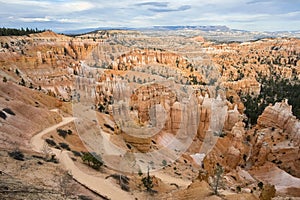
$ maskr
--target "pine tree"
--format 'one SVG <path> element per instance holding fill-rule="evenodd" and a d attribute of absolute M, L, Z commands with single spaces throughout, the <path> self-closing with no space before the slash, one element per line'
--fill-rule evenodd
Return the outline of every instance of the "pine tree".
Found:
<path fill-rule="evenodd" d="M 149 166 L 148 169 L 147 176 L 142 178 L 142 182 L 145 187 L 148 193 L 149 191 L 150 193 L 154 191 L 152 190 L 153 186 L 153 183 L 152 178 L 149 173 Z"/>

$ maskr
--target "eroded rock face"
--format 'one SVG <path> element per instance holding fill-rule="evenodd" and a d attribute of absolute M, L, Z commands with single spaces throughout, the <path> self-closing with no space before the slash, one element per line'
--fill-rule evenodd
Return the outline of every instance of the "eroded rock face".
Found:
<path fill-rule="evenodd" d="M 204 158 L 202 163 L 205 171 L 211 176 L 214 175 L 214 168 L 218 163 L 223 167 L 227 176 L 226 181 L 229 186 L 233 182 L 247 182 L 254 183 L 253 177 L 264 177 L 258 180 L 270 181 L 274 186 L 267 185 L 260 195 L 260 199 L 269 199 L 275 195 L 275 189 L 279 188 L 280 192 L 287 193 L 290 191 L 296 193 L 297 189 L 293 186 L 300 180 L 295 177 L 299 177 L 299 150 L 297 135 L 299 131 L 294 132 L 291 130 L 297 130 L 298 122 L 292 114 L 291 107 L 284 101 L 271 106 L 267 107 L 259 119 L 258 125 L 249 130 L 245 129 L 245 124 L 240 121 L 236 122 L 229 133 L 223 138 L 219 138 L 215 146 Z M 241 169 L 250 172 L 248 180 L 230 180 L 229 174 Z M 280 175 L 288 177 L 288 181 L 280 181 Z M 265 166 L 273 166 L 274 172 L 270 172 L 269 168 Z M 259 173 L 256 173 L 258 169 Z"/>
<path fill-rule="evenodd" d="M 225 88 L 229 88 L 234 90 L 238 92 L 239 93 L 250 94 L 254 95 L 258 95 L 260 92 L 260 84 L 256 79 L 252 78 L 253 79 L 245 79 L 232 82 L 224 82 L 223 85 Z"/>
<path fill-rule="evenodd" d="M 226 138 L 230 139 L 230 143 L 227 144 L 228 140 L 224 139 L 219 139 L 217 144 L 212 152 L 207 155 L 207 161 L 205 161 L 209 167 L 208 168 L 212 167 L 217 162 L 222 163 L 223 165 L 232 169 L 239 165 L 246 166 L 262 166 L 268 161 L 275 163 L 282 169 L 298 177 L 299 175 L 299 171 L 296 166 L 299 164 L 299 158 L 298 154 L 299 150 L 298 146 L 299 142 L 299 121 L 292 115 L 291 108 L 286 102 L 281 102 L 271 106 L 267 107 L 263 113 L 259 118 L 257 126 L 250 130 L 245 130 L 245 126 L 242 122 L 238 122 L 232 127 L 231 132 L 227 134 Z"/>
<path fill-rule="evenodd" d="M 232 130 L 232 129 L 237 122 L 241 121 L 242 117 L 242 116 L 237 109 L 237 105 L 236 104 L 233 110 L 228 110 L 227 117 L 226 115 L 226 120 L 224 125 L 224 129 L 228 131 Z"/>
<path fill-rule="evenodd" d="M 294 115 L 293 117 L 292 110 L 292 106 L 288 105 L 287 101 L 286 101 L 279 103 L 275 103 L 275 105 L 273 106 L 268 106 L 263 113 L 258 119 L 258 120 L 257 124 L 263 127 L 275 127 L 283 130 L 288 133 L 290 137 L 295 145 L 299 145 L 300 143 L 300 123 Z"/>
<path fill-rule="evenodd" d="M 118 41 L 118 33 L 112 33 L 104 32 L 99 35 L 88 35 L 76 38 L 59 35 L 52 32 L 47 32 L 28 36 L 16 37 L 0 37 L 1 78 L 5 75 L 9 80 L 18 83 L 23 77 L 28 87 L 32 82 L 34 89 L 39 86 L 49 94 L 68 101 L 75 83 L 83 92 L 80 100 L 78 95 L 76 101 L 83 101 L 85 97 L 95 99 L 92 105 L 97 110 L 111 117 L 111 126 L 114 130 L 115 136 L 124 141 L 124 147 L 133 152 L 148 152 L 160 146 L 167 146 L 174 138 L 182 141 L 196 133 L 194 140 L 196 144 L 190 148 L 188 153 L 199 153 L 199 147 L 204 143 L 214 148 L 204 158 L 204 168 L 208 173 L 200 176 L 202 182 L 195 182 L 182 197 L 197 197 L 200 187 L 208 188 L 204 193 L 210 193 L 207 183 L 208 176 L 214 174 L 213 170 L 217 163 L 223 166 L 226 173 L 242 167 L 245 172 L 249 169 L 262 166 L 267 162 L 271 162 L 292 175 L 300 177 L 299 164 L 300 126 L 299 121 L 292 115 L 291 108 L 286 102 L 277 103 L 273 106 L 268 106 L 258 120 L 258 126 L 248 130 L 242 120 L 242 115 L 244 107 L 239 98 L 240 93 L 258 95 L 260 91 L 259 76 L 272 77 L 273 73 L 286 78 L 292 79 L 300 76 L 300 63 L 298 59 L 300 43 L 298 39 L 267 39 L 249 43 L 215 44 L 205 41 L 200 37 L 191 39 L 199 41 L 198 45 L 202 45 L 209 59 L 199 62 L 194 59 L 189 59 L 192 54 L 176 53 L 162 49 L 140 48 L 134 49 L 122 42 L 131 42 L 125 35 Z M 157 81 L 158 77 L 178 79 L 178 84 L 187 84 L 200 91 L 195 102 L 190 107 L 177 99 L 173 90 L 161 84 L 152 84 Z M 51 125 L 60 120 L 55 114 L 28 107 L 21 109 L 27 112 L 23 115 L 34 114 L 36 123 L 32 128 L 22 127 L 30 133 L 25 139 L 28 140 L 30 134 L 47 125 Z M 122 116 L 136 127 L 141 128 L 158 127 L 157 136 L 143 137 L 145 133 L 123 130 L 122 124 L 115 123 L 117 115 Z M 225 96 L 232 96 L 234 100 L 231 104 L 223 98 L 213 98 L 212 92 L 205 89 L 205 84 L 212 84 L 218 81 L 221 86 L 227 89 Z M 41 119 L 36 119 L 38 112 L 46 119 L 45 124 L 40 125 Z M 127 86 L 129 81 L 138 89 L 130 91 Z M 13 110 L 24 105 L 14 101 Z M 199 50 L 199 48 L 185 46 L 187 51 Z M 142 76 L 144 70 L 148 70 L 149 80 Z M 94 71 L 87 70 L 88 66 L 93 66 Z M 214 146 L 213 141 L 217 136 L 217 142 Z M 5 131 L 12 128 L 3 126 Z M 133 33 L 135 37 L 140 37 L 138 33 Z M 16 133 L 21 135 L 21 127 Z M 181 132 L 180 138 L 174 137 Z M 116 101 L 124 101 L 116 105 Z M 156 41 L 149 38 L 149 42 Z M 215 76 L 209 79 L 210 74 Z M 24 122 L 19 125 L 24 126 Z M 173 148 L 177 148 L 176 143 Z M 211 80 L 215 78 L 220 80 Z"/>
<path fill-rule="evenodd" d="M 154 48 L 152 49 L 131 49 L 123 45 L 118 45 L 113 43 L 109 43 L 111 37 L 117 37 L 123 34 L 122 39 L 126 38 L 126 33 L 107 33 L 91 35 L 85 35 L 78 37 L 70 37 L 56 34 L 48 31 L 43 33 L 33 34 L 29 36 L 7 37 L 1 37 L 0 42 L 0 59 L 4 61 L 2 66 L 12 71 L 19 70 L 20 76 L 10 73 L 10 79 L 19 82 L 22 76 L 28 86 L 31 82 L 35 88 L 40 86 L 46 91 L 50 91 L 54 94 L 66 100 L 69 100 L 69 94 L 72 89 L 72 74 L 77 74 L 81 72 L 80 60 L 85 60 L 88 65 L 106 68 L 110 68 L 116 71 L 128 70 L 145 66 L 165 66 L 176 71 L 175 75 L 166 71 L 167 76 L 177 76 L 181 82 L 190 84 L 203 83 L 209 84 L 210 80 L 205 79 L 205 74 L 210 71 L 208 66 L 213 63 L 221 81 L 224 87 L 232 89 L 237 92 L 258 94 L 260 90 L 259 84 L 256 80 L 259 74 L 269 76 L 274 73 L 286 78 L 300 77 L 299 64 L 297 57 L 299 50 L 299 40 L 295 39 L 266 39 L 251 43 L 215 44 L 201 40 L 203 46 L 202 50 L 206 55 L 210 57 L 210 62 L 203 61 L 195 64 L 181 54 Z M 139 37 L 141 33 L 127 33 Z M 186 53 L 193 50 L 191 47 Z M 204 57 L 201 53 L 199 57 Z"/>
<path fill-rule="evenodd" d="M 286 101 L 276 103 L 274 106 L 268 106 L 263 113 L 258 119 L 259 131 L 257 131 L 257 137 L 256 142 L 254 148 L 254 153 L 253 157 L 256 165 L 261 165 L 268 161 L 275 163 L 279 167 L 289 173 L 297 177 L 300 177 L 300 172 L 297 166 L 300 164 L 299 158 L 299 146 L 300 122 L 294 117 L 292 113 L 291 108 Z"/>
<path fill-rule="evenodd" d="M 213 170 L 218 162 L 226 171 L 231 171 L 237 167 L 243 164 L 245 155 L 248 155 L 249 151 L 249 146 L 245 142 L 245 124 L 239 120 L 234 126 L 231 131 L 227 133 L 227 135 L 223 138 L 221 137 L 217 138 L 216 144 L 213 148 L 205 157 L 203 161 L 204 168 L 210 175 L 215 174 Z"/>
<path fill-rule="evenodd" d="M 127 134 L 123 134 L 122 136 L 123 136 L 124 141 L 132 145 L 140 152 L 144 153 L 149 152 L 150 148 L 151 140 L 152 139 L 148 137 L 148 138 L 135 137 Z"/>
<path fill-rule="evenodd" d="M 226 159 L 227 166 L 232 169 L 234 169 L 239 163 L 241 159 L 241 152 L 236 148 L 232 146 L 231 146 L 226 153 L 227 154 Z"/>
<path fill-rule="evenodd" d="M 213 59 L 215 63 L 219 65 L 223 70 L 226 75 L 223 77 L 232 80 L 238 80 L 242 79 L 241 74 L 251 77 L 255 77 L 257 72 L 268 76 L 272 73 L 278 74 L 282 77 L 290 78 L 295 75 L 299 77 L 300 72 L 298 67 L 299 63 L 297 57 L 297 52 L 299 52 L 299 39 L 264 39 L 259 41 L 253 42 L 246 42 L 240 44 L 236 43 L 225 45 L 227 44 L 222 44 L 214 46 L 208 53 L 212 54 Z"/>
<path fill-rule="evenodd" d="M 113 64 L 113 69 L 118 70 L 128 70 L 132 68 L 134 66 L 138 66 L 154 64 L 160 64 L 174 66 L 181 68 L 185 67 L 189 64 L 187 60 L 187 59 L 182 58 L 180 55 L 160 50 L 152 50 L 146 49 L 144 50 L 135 50 L 127 54 L 123 54 L 118 58 L 116 60 Z"/>
<path fill-rule="evenodd" d="M 202 103 L 201 101 L 198 107 L 200 119 L 199 125 L 197 133 L 198 138 L 202 139 L 203 140 L 205 136 L 206 132 L 209 128 L 209 126 L 211 119 L 211 102 L 210 104 L 209 99 L 207 95 L 206 98 L 203 98 L 203 99 Z"/>
<path fill-rule="evenodd" d="M 28 36 L 23 36 L 1 37 L 0 40 L 1 44 L 8 44 L 6 45 L 0 46 L 0 60 L 3 60 L 1 67 L 7 68 L 11 70 L 11 73 L 9 79 L 19 82 L 23 78 L 25 81 L 25 85 L 29 87 L 39 88 L 43 90 L 47 93 L 52 93 L 53 95 L 65 100 L 70 100 L 70 95 L 74 82 L 73 75 L 79 73 L 80 67 L 80 60 L 83 60 L 89 56 L 93 50 L 98 44 L 92 40 L 87 40 L 60 35 L 49 31 L 37 34 L 32 34 Z"/>
<path fill-rule="evenodd" d="M 157 114 L 157 109 L 151 107 L 157 105 L 161 105 L 163 110 L 169 110 L 170 113 L 167 114 L 169 120 L 171 120 L 171 124 L 175 125 L 177 120 L 176 116 L 180 117 L 181 113 L 180 104 L 178 109 L 176 106 L 179 103 L 175 103 L 176 99 L 176 94 L 168 88 L 162 85 L 158 84 L 147 85 L 143 86 L 143 85 L 135 90 L 133 95 L 131 96 L 131 100 L 130 105 L 133 109 L 138 111 L 138 117 L 141 123 L 145 123 L 145 122 L 150 120 L 152 114 L 152 120 L 159 121 Z M 169 118 L 171 113 L 171 119 Z M 151 111 L 152 108 L 152 113 Z M 179 121 L 180 123 L 180 118 Z M 156 123 L 158 122 L 153 122 Z"/>
<path fill-rule="evenodd" d="M 151 129 L 158 131 L 154 134 L 163 135 L 173 134 L 174 136 L 181 135 L 178 137 L 194 137 L 194 128 L 197 132 L 196 138 L 203 140 L 208 133 L 213 136 L 214 132 L 218 133 L 222 130 L 225 122 L 227 119 L 227 128 L 230 129 L 237 122 L 241 120 L 240 115 L 236 109 L 228 111 L 228 108 L 225 100 L 220 97 L 216 98 L 212 98 L 207 95 L 204 96 L 200 95 L 194 97 L 195 102 L 188 101 L 188 106 L 176 98 L 181 98 L 170 88 L 158 83 L 151 83 L 134 87 L 135 89 L 131 91 L 121 79 L 113 78 L 114 79 L 106 78 L 97 87 L 96 104 L 100 104 L 106 106 L 112 96 L 114 102 L 108 110 L 116 120 L 120 118 L 122 122 L 120 126 L 138 127 Z M 128 101 L 128 105 L 124 103 Z"/>
<path fill-rule="evenodd" d="M 171 130 L 173 133 L 177 133 L 177 132 L 180 128 L 181 123 L 182 111 L 183 111 L 182 108 L 181 104 L 179 102 L 175 102 L 172 106 L 171 111 Z"/>

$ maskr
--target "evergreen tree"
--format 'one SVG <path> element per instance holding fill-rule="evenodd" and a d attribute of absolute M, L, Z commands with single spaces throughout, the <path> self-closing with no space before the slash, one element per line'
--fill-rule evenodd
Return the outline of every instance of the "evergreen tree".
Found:
<path fill-rule="evenodd" d="M 19 36 L 26 35 L 34 33 L 40 33 L 45 31 L 44 29 L 43 31 L 41 30 L 36 29 L 38 28 L 34 29 L 29 29 L 28 26 L 25 30 L 23 27 L 21 29 L 11 28 L 6 28 L 2 27 L 4 28 L 0 28 L 0 36 Z"/>
<path fill-rule="evenodd" d="M 82 161 L 90 166 L 95 169 L 98 170 L 104 163 L 100 155 L 99 155 L 94 152 L 90 153 L 91 152 L 85 152 L 84 154 L 83 152 L 81 159 L 82 157 Z"/>
<path fill-rule="evenodd" d="M 147 191 L 148 192 L 152 193 L 153 191 L 153 183 L 152 178 L 149 173 L 149 166 L 148 169 L 147 176 L 142 178 L 142 182 L 145 187 Z"/>

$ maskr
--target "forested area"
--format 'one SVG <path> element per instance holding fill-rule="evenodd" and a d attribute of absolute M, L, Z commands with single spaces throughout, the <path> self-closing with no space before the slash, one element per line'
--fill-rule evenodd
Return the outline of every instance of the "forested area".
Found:
<path fill-rule="evenodd" d="M 261 83 L 261 93 L 257 96 L 246 95 L 242 97 L 243 102 L 246 108 L 245 113 L 248 118 L 248 123 L 256 124 L 259 115 L 261 115 L 265 108 L 270 104 L 274 104 L 275 102 L 279 102 L 285 99 L 289 99 L 288 100 L 289 105 L 292 105 L 292 111 L 295 116 L 300 120 L 300 84 L 298 80 L 294 80 L 284 79 L 278 75 L 274 77 L 260 77 L 258 81 Z"/>
<path fill-rule="evenodd" d="M 35 33 L 40 33 L 46 31 L 44 30 L 38 30 L 37 28 L 35 29 L 23 28 L 19 29 L 13 28 L 6 28 L 2 27 L 4 28 L 0 28 L 0 36 L 19 36 Z"/>

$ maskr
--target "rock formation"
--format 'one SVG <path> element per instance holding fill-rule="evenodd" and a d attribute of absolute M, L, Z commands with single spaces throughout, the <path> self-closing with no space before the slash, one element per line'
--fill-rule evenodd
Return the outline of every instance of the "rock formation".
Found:
<path fill-rule="evenodd" d="M 266 39 L 245 43 L 214 43 L 199 37 L 191 38 L 177 37 L 144 37 L 140 32 L 106 31 L 73 37 L 56 34 L 49 31 L 28 36 L 0 37 L 0 77 L 3 82 L 0 88 L 1 115 L 0 124 L 1 145 L 28 145 L 28 139 L 36 132 L 61 120 L 58 115 L 47 110 L 59 107 L 63 110 L 69 110 L 63 101 L 72 102 L 74 106 L 80 104 L 97 113 L 96 117 L 90 120 L 87 129 L 100 118 L 105 128 L 101 127 L 108 139 L 114 140 L 116 144 L 130 156 L 134 153 L 147 153 L 167 148 L 171 160 L 184 151 L 182 166 L 192 166 L 194 157 L 202 157 L 197 162 L 203 169 L 200 181 L 194 181 L 186 190 L 173 192 L 184 198 L 208 197 L 211 191 L 208 184 L 209 177 L 214 176 L 214 168 L 218 164 L 224 167 L 225 190 L 244 186 L 246 191 L 251 190 L 257 182 L 247 171 L 259 169 L 273 163 L 276 170 L 281 170 L 295 177 L 300 177 L 299 165 L 300 123 L 293 114 L 287 102 L 279 102 L 267 107 L 257 121 L 257 125 L 245 127 L 244 114 L 243 95 L 258 96 L 261 92 L 261 78 L 283 77 L 296 84 L 300 77 L 299 39 Z M 5 106 L 15 111 L 16 116 L 12 116 L 3 110 Z M 182 174 L 172 166 L 172 173 Z M 248 198 L 255 198 L 249 191 Z M 238 175 L 242 171 L 247 178 Z M 270 188 L 267 196 L 274 191 Z M 154 164 L 161 166 L 161 159 L 158 163 Z M 204 191 L 199 191 L 202 186 Z M 261 197 L 265 195 L 263 190 Z"/>
<path fill-rule="evenodd" d="M 275 127 L 280 129 L 289 134 L 289 136 L 291 140 L 294 144 L 299 146 L 300 142 L 300 123 L 298 119 L 294 116 L 293 117 L 292 109 L 290 105 L 288 105 L 287 100 L 283 102 L 274 103 L 276 105 L 267 107 L 264 112 L 258 119 L 258 125 L 262 126 L 263 127 Z"/>

